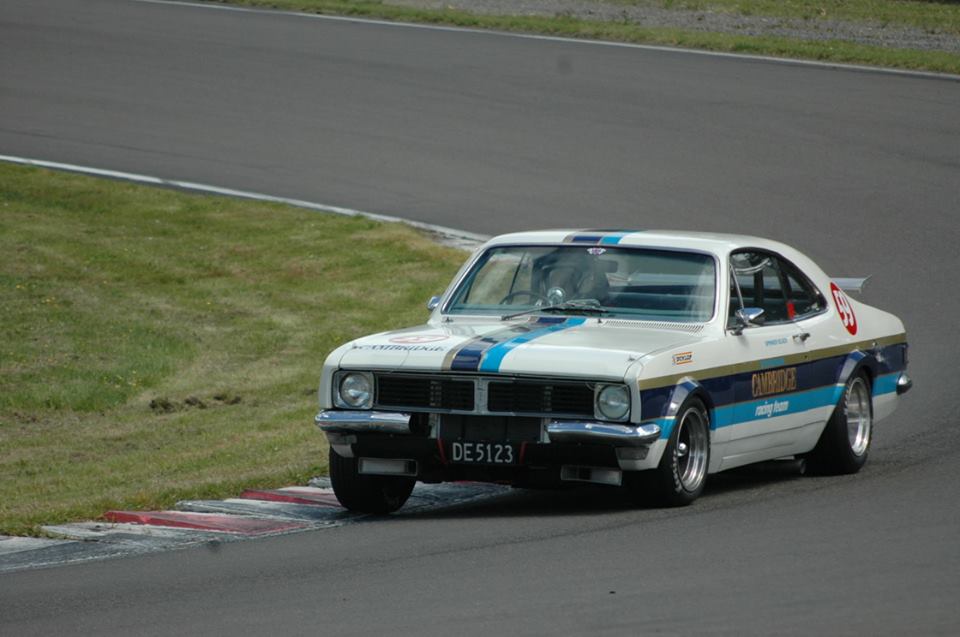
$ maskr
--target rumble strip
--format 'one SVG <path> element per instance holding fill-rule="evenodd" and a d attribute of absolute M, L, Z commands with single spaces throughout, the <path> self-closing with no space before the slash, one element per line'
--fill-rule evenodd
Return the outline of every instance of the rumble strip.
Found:
<path fill-rule="evenodd" d="M 350 513 L 340 506 L 326 478 L 315 478 L 309 486 L 294 486 L 272 490 L 246 490 L 240 497 L 223 500 L 180 501 L 172 511 L 110 511 L 104 514 L 104 520 L 42 527 L 45 532 L 60 539 L 0 536 L 0 573 L 177 549 L 206 544 L 210 546 L 259 537 L 338 527 L 364 519 L 377 519 L 378 516 Z M 418 484 L 405 508 L 389 517 L 398 517 L 439 510 L 459 504 L 493 497 L 510 490 L 500 485 L 472 483 L 446 483 L 442 484 Z"/>

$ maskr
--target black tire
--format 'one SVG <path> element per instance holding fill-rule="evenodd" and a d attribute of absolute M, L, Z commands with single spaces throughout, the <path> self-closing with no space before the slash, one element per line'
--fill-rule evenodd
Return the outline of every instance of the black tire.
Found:
<path fill-rule="evenodd" d="M 693 397 L 686 400 L 679 410 L 675 425 L 657 469 L 630 475 L 627 485 L 636 501 L 670 507 L 686 506 L 696 500 L 702 493 L 706 483 L 710 454 L 709 414 L 703 402 L 699 398 Z"/>
<path fill-rule="evenodd" d="M 866 463 L 872 438 L 873 411 L 870 382 L 866 374 L 861 371 L 850 376 L 840 400 L 823 431 L 815 448 L 807 456 L 810 473 L 822 475 L 833 475 L 852 474 L 858 472 Z"/>
<path fill-rule="evenodd" d="M 363 475 L 358 473 L 357 458 L 346 458 L 339 455 L 331 448 L 329 452 L 329 470 L 332 487 L 339 502 L 350 511 L 377 514 L 388 514 L 400 509 L 408 499 L 415 485 L 416 480 L 412 478 L 389 476 Z"/>

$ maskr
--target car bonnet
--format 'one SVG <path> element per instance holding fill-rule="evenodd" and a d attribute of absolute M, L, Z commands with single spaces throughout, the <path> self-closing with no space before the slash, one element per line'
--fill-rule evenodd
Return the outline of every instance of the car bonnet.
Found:
<path fill-rule="evenodd" d="M 677 330 L 658 327 L 643 327 L 582 317 L 525 317 L 507 322 L 485 322 L 429 325 L 365 337 L 350 344 L 340 361 L 340 367 L 359 369 L 385 369 L 406 371 L 558 376 L 616 380 L 623 379 L 629 367 L 643 356 L 662 349 L 679 347 L 701 340 L 700 336 Z"/>

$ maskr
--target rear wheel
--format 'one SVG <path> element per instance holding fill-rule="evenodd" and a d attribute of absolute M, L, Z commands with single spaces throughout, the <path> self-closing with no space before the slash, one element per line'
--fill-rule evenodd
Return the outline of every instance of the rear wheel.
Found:
<path fill-rule="evenodd" d="M 862 371 L 852 377 L 847 383 L 840 401 L 822 433 L 817 445 L 808 457 L 810 467 L 815 473 L 826 474 L 850 474 L 858 472 L 866 462 L 872 437 L 873 411 L 870 384 L 866 375 Z"/>
<path fill-rule="evenodd" d="M 380 514 L 391 513 L 401 508 L 409 497 L 415 485 L 415 479 L 403 477 L 391 476 L 364 475 L 358 473 L 357 458 L 347 458 L 339 455 L 331 448 L 329 452 L 329 467 L 331 483 L 336 497 L 345 508 L 357 512 Z"/>
<path fill-rule="evenodd" d="M 684 506 L 690 504 L 700 496 L 705 486 L 710 453 L 709 416 L 706 408 L 700 398 L 691 398 L 686 401 L 678 412 L 674 427 L 659 465 L 656 469 L 635 475 L 633 480 L 628 485 L 636 499 L 650 501 L 663 506 Z"/>

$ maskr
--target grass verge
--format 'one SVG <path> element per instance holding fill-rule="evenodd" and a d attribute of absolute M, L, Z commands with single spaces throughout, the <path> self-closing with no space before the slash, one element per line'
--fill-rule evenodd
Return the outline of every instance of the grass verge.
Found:
<path fill-rule="evenodd" d="M 377 0 L 205 0 L 212 2 L 306 12 L 467 27 L 644 44 L 651 44 L 718 51 L 896 68 L 960 74 L 960 54 L 946 52 L 888 48 L 838 40 L 811 41 L 782 37 L 751 36 L 667 28 L 644 27 L 632 23 L 583 20 L 561 15 L 554 17 L 528 16 L 481 15 L 453 9 L 423 9 L 387 5 Z M 946 11 L 952 24 L 960 24 L 960 6 L 940 3 L 909 2 L 921 7 L 895 19 L 899 23 L 913 26 L 913 20 L 925 24 L 937 17 L 927 17 L 922 5 Z M 726 10 L 736 10 L 732 5 L 751 5 L 742 8 L 741 13 L 762 12 L 763 8 L 777 3 L 730 0 L 721 3 Z M 798 13 L 800 17 L 813 9 L 811 2 L 795 2 L 796 11 L 780 9 L 780 13 Z M 875 0 L 874 4 L 906 4 L 893 0 Z M 665 3 L 666 4 L 714 4 L 710 2 Z"/>
<path fill-rule="evenodd" d="M 99 517 L 106 509 L 170 507 L 177 499 L 233 496 L 246 486 L 266 487 L 303 481 L 326 470 L 325 441 L 311 424 L 316 410 L 315 388 L 325 353 L 344 341 L 370 332 L 424 321 L 423 300 L 443 288 L 464 257 L 461 252 L 439 247 L 406 226 L 309 212 L 285 206 L 195 195 L 0 163 L 0 455 L 0 534 L 33 534 L 41 524 Z"/>

